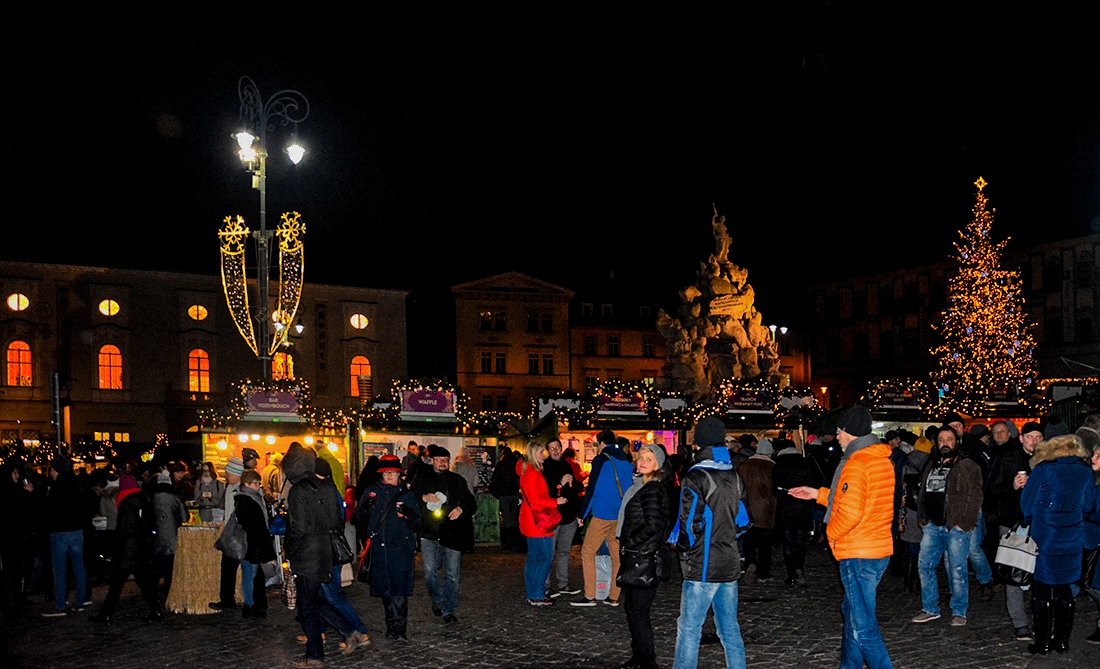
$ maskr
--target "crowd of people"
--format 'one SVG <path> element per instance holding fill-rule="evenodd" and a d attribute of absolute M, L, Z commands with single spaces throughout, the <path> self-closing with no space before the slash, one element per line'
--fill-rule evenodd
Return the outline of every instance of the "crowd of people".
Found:
<path fill-rule="evenodd" d="M 635 444 L 604 429 L 587 474 L 558 439 L 528 442 L 521 451 L 502 448 L 487 489 L 500 501 L 501 548 L 525 553 L 523 596 L 531 607 L 550 606 L 569 596 L 571 607 L 622 606 L 633 652 L 620 669 L 651 669 L 658 666 L 650 614 L 660 584 L 678 567 L 682 580 L 673 667 L 696 667 L 704 622 L 711 610 L 728 667 L 746 666 L 738 616 L 738 581 L 772 579 L 773 549 L 780 548 L 787 586 L 806 585 L 806 553 L 816 545 L 831 552 L 843 587 L 841 667 L 892 667 L 875 613 L 876 590 L 888 570 L 921 598 L 913 623 L 927 624 L 940 618 L 938 566 L 948 575 L 952 626 L 966 626 L 973 569 L 983 600 L 1003 588 L 1007 623 L 1032 654 L 1067 651 L 1078 592 L 1100 604 L 1096 566 L 1100 539 L 1100 416 L 1089 416 L 1074 434 L 1061 421 L 1027 422 L 1018 432 L 1009 420 L 969 428 L 957 413 L 919 434 L 902 430 L 873 435 L 870 412 L 856 405 L 839 414 L 836 431 L 798 448 L 791 439 L 728 435 L 719 417 L 704 418 L 695 426 L 693 447 L 669 455 L 661 444 Z M 113 625 L 123 585 L 132 574 L 148 609 L 144 622 L 162 620 L 162 598 L 171 584 L 176 533 L 193 507 L 204 522 L 223 523 L 220 599 L 209 606 L 218 611 L 236 610 L 239 572 L 244 618 L 265 618 L 271 565 L 278 562 L 272 535 L 285 502 L 285 556 L 291 568 L 305 653 L 293 667 L 323 667 L 325 627 L 341 634 L 344 655 L 370 643 L 366 628 L 340 586 L 348 562 L 383 606 L 387 638 L 405 643 L 417 552 L 432 612 L 446 624 L 457 623 L 462 555 L 473 549 L 477 470 L 463 453 L 455 461 L 444 447 L 411 443 L 409 457 L 370 457 L 351 488 L 330 455 L 295 443 L 260 472 L 256 450 L 245 448 L 219 472 L 213 463 L 166 463 L 131 469 L 83 471 L 62 455 L 53 459 L 45 476 L 12 459 L 0 471 L 2 501 L 15 527 L 0 536 L 4 611 L 19 611 L 36 590 L 53 601 L 43 616 L 61 618 L 92 605 L 90 582 L 97 577 L 110 588 L 92 623 Z M 1039 548 L 1030 582 L 999 577 L 993 570 L 999 537 L 1027 533 Z M 581 528 L 581 583 L 570 582 L 570 551 Z M 612 564 L 611 583 L 598 584 L 597 555 L 606 550 Z M 343 539 L 349 522 L 356 530 L 352 547 Z M 1088 641 L 1100 644 L 1099 620 Z"/>

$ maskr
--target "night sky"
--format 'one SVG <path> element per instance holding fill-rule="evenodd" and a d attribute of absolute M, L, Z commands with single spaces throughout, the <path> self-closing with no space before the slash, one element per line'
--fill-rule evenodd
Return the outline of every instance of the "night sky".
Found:
<path fill-rule="evenodd" d="M 713 248 L 709 221 L 715 204 L 735 239 L 729 259 L 747 268 L 765 319 L 797 318 L 799 286 L 815 279 L 942 261 L 970 215 L 976 177 L 984 175 L 997 216 L 993 235 L 1030 243 L 1090 234 L 1100 211 L 1100 63 L 1089 41 L 1039 27 L 1032 15 L 996 29 L 982 12 L 957 9 L 914 37 L 897 35 L 906 17 L 875 16 L 846 2 L 797 2 L 730 15 L 535 16 L 457 16 L 405 22 L 368 21 L 357 33 L 239 46 L 229 37 L 190 40 L 102 34 L 55 41 L 49 59 L 7 51 L 9 103 L 3 106 L 0 152 L 6 171 L 7 230 L 0 259 L 218 273 L 216 231 L 229 213 L 257 222 L 258 196 L 238 163 L 230 135 L 238 127 L 238 78 L 251 75 L 265 97 L 284 87 L 302 91 L 312 106 L 297 135 L 310 152 L 296 169 L 277 155 L 269 165 L 269 226 L 287 209 L 299 210 L 306 224 L 306 281 L 415 289 L 446 287 L 503 271 L 521 271 L 575 290 L 607 276 L 667 304 Z M 280 127 L 271 135 L 273 155 L 290 133 Z"/>

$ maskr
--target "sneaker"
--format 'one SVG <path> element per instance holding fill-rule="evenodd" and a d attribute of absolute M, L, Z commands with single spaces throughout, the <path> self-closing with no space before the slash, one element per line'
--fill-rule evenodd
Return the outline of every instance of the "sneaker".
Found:
<path fill-rule="evenodd" d="M 1097 626 L 1090 635 L 1085 638 L 1087 642 L 1096 644 L 1100 644 L 1100 626 Z"/>
<path fill-rule="evenodd" d="M 582 594 L 583 590 L 579 588 L 572 588 L 567 586 L 567 587 L 560 589 L 559 592 L 562 595 L 566 595 L 573 596 Z"/>
<path fill-rule="evenodd" d="M 434 616 L 439 617 L 443 615 L 442 604 L 433 603 L 431 609 Z"/>
<path fill-rule="evenodd" d="M 548 591 L 548 595 L 547 596 L 552 599 L 555 599 L 559 597 L 563 594 L 565 594 L 560 590 L 556 590 L 558 591 L 551 591 L 553 592 Z"/>
<path fill-rule="evenodd" d="M 596 606 L 597 602 L 596 598 L 581 598 L 570 603 L 571 606 L 580 607 L 592 607 Z"/>
<path fill-rule="evenodd" d="M 603 600 L 603 604 L 614 607 L 620 606 L 618 600 L 614 599 L 608 598 Z"/>
<path fill-rule="evenodd" d="M 50 618 L 63 617 L 68 615 L 68 611 L 62 610 L 53 609 L 42 613 L 41 616 L 46 618 Z"/>
<path fill-rule="evenodd" d="M 88 599 L 81 604 L 84 606 L 89 606 L 93 605 L 94 602 L 90 599 Z"/>
<path fill-rule="evenodd" d="M 532 606 L 548 606 L 554 603 L 552 599 L 546 598 L 541 599 L 528 599 L 527 603 Z"/>
<path fill-rule="evenodd" d="M 926 611 L 922 611 L 912 618 L 911 622 L 920 624 L 930 622 L 938 619 L 942 616 L 938 613 L 933 614 Z"/>
<path fill-rule="evenodd" d="M 955 615 L 951 620 L 950 625 L 957 627 L 965 626 L 967 623 L 967 619 L 963 616 Z"/>
<path fill-rule="evenodd" d="M 351 636 L 347 638 L 345 648 L 340 652 L 345 656 L 349 655 L 355 650 L 360 647 L 365 647 L 370 645 L 369 636 L 356 630 Z"/>
<path fill-rule="evenodd" d="M 448 614 L 443 616 L 443 623 L 449 624 L 458 622 L 457 616 L 453 614 Z"/>
<path fill-rule="evenodd" d="M 1034 641 L 1034 637 L 1028 627 L 1024 626 L 1015 629 L 1015 638 L 1019 641 Z"/>

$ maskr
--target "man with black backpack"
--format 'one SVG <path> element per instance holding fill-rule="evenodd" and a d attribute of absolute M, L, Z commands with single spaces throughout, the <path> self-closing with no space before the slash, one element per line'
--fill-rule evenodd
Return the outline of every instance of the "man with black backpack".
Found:
<path fill-rule="evenodd" d="M 683 577 L 675 654 L 675 669 L 692 669 L 697 666 L 700 638 L 708 610 L 713 608 L 717 633 L 724 647 L 727 667 L 740 669 L 746 666 L 745 649 L 737 619 L 738 597 L 738 582 L 741 572 L 737 536 L 749 525 L 747 512 L 741 502 L 744 492 L 743 482 L 735 470 L 725 443 L 726 429 L 720 418 L 711 416 L 699 421 L 694 432 L 696 444 L 700 447 L 692 466 L 682 480 L 679 517 L 669 541 L 677 546 Z"/>

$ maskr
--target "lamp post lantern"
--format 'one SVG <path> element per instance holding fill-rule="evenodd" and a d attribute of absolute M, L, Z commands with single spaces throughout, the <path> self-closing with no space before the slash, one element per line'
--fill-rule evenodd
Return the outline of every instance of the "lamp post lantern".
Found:
<path fill-rule="evenodd" d="M 247 171 L 252 174 L 252 185 L 260 194 L 259 229 L 251 233 L 240 216 L 226 218 L 224 228 L 220 231 L 223 286 L 230 311 L 241 334 L 260 359 L 264 381 L 272 378 L 271 356 L 285 338 L 287 328 L 294 322 L 302 287 L 302 236 L 306 230 L 297 212 L 283 214 L 278 230 L 268 230 L 266 222 L 267 136 L 277 122 L 284 126 L 303 122 L 309 115 L 309 101 L 299 91 L 284 89 L 264 101 L 251 77 L 244 76 L 239 81 L 240 115 L 245 128 L 234 135 L 239 147 L 239 156 Z M 258 304 L 254 320 L 249 308 L 244 259 L 245 240 L 249 235 L 256 240 L 257 264 Z M 279 260 L 280 288 L 276 310 L 271 310 L 269 291 L 271 263 L 271 243 L 273 234 L 279 237 Z M 286 150 L 293 163 L 298 164 L 306 151 L 297 143 L 296 134 L 293 143 Z M 270 334 L 273 324 L 279 335 L 273 342 Z"/>

